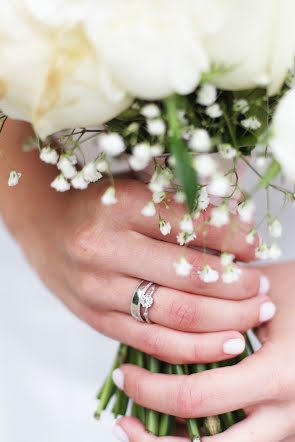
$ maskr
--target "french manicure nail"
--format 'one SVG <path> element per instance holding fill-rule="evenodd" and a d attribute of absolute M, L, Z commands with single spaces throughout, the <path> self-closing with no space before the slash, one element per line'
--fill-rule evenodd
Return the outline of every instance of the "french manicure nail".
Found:
<path fill-rule="evenodd" d="M 266 302 L 260 305 L 260 322 L 265 322 L 271 319 L 272 319 L 275 314 L 276 310 L 276 307 L 274 303 L 270 302 Z"/>
<path fill-rule="evenodd" d="M 259 295 L 263 295 L 269 292 L 270 288 L 270 282 L 268 278 L 266 276 L 262 275 L 260 279 Z"/>
<path fill-rule="evenodd" d="M 119 441 L 124 442 L 129 442 L 129 439 L 127 435 L 124 431 L 119 425 L 115 425 L 114 430 L 113 432 L 115 436 Z"/>
<path fill-rule="evenodd" d="M 244 351 L 245 347 L 245 341 L 242 339 L 231 339 L 227 341 L 226 341 L 223 346 L 223 350 L 225 354 L 233 355 L 237 355 L 242 353 Z"/>
<path fill-rule="evenodd" d="M 112 375 L 112 377 L 113 381 L 118 388 L 122 390 L 123 390 L 124 386 L 124 373 L 119 369 L 115 369 Z"/>

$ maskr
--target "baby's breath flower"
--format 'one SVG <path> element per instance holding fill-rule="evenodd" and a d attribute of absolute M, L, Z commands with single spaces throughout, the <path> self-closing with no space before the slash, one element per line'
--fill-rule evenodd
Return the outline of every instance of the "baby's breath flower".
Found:
<path fill-rule="evenodd" d="M 237 150 L 230 145 L 232 144 L 227 143 L 223 143 L 218 146 L 218 149 L 221 156 L 225 159 L 232 159 L 236 156 L 237 152 Z"/>
<path fill-rule="evenodd" d="M 202 85 L 199 90 L 197 96 L 197 102 L 202 105 L 205 106 L 210 106 L 216 101 L 217 97 L 217 91 L 216 87 L 211 84 L 207 83 L 203 85 Z"/>
<path fill-rule="evenodd" d="M 193 222 L 191 217 L 190 214 L 185 214 L 181 221 L 180 221 L 179 225 L 181 230 L 187 233 L 191 233 L 194 231 Z"/>
<path fill-rule="evenodd" d="M 208 154 L 204 154 L 202 155 L 198 155 L 198 156 L 194 158 L 194 167 L 200 177 L 209 177 L 213 175 L 216 171 L 217 170 L 217 166 L 216 162 L 212 157 L 212 155 Z"/>
<path fill-rule="evenodd" d="M 270 258 L 269 249 L 267 245 L 268 244 L 262 243 L 261 242 L 260 246 L 255 249 L 255 254 L 256 258 L 263 260 L 269 259 Z"/>
<path fill-rule="evenodd" d="M 51 182 L 50 186 L 56 190 L 60 192 L 64 192 L 69 190 L 71 186 L 70 185 L 70 184 L 65 178 L 63 175 L 64 174 L 60 174 Z"/>
<path fill-rule="evenodd" d="M 233 265 L 228 265 L 225 271 L 222 275 L 222 279 L 224 283 L 228 284 L 236 282 L 239 280 L 242 273 L 242 270 L 237 267 L 231 266 Z"/>
<path fill-rule="evenodd" d="M 192 213 L 192 218 L 195 220 L 199 219 L 201 214 L 201 210 L 197 209 Z"/>
<path fill-rule="evenodd" d="M 136 145 L 133 149 L 133 155 L 129 158 L 129 162 L 132 168 L 136 171 L 142 170 L 146 168 L 151 158 L 151 153 L 150 146 L 146 143 L 141 143 Z"/>
<path fill-rule="evenodd" d="M 250 117 L 241 121 L 241 124 L 244 128 L 252 130 L 256 130 L 260 128 L 261 127 L 261 123 L 258 119 L 257 117 L 253 116 Z"/>
<path fill-rule="evenodd" d="M 153 103 L 149 103 L 142 107 L 141 112 L 140 112 L 145 118 L 149 119 L 153 119 L 160 116 L 161 112 L 159 107 L 155 104 Z"/>
<path fill-rule="evenodd" d="M 256 166 L 261 173 L 264 173 L 266 171 L 269 161 L 266 157 L 261 155 L 256 158 L 255 161 Z"/>
<path fill-rule="evenodd" d="M 184 257 L 180 257 L 178 261 L 173 264 L 175 268 L 177 274 L 181 276 L 188 276 L 190 273 L 193 267 Z"/>
<path fill-rule="evenodd" d="M 218 173 L 216 173 L 212 178 L 212 179 L 208 186 L 208 193 L 214 196 L 223 197 L 227 196 L 230 190 L 231 183 L 227 177 Z"/>
<path fill-rule="evenodd" d="M 257 230 L 256 229 L 252 229 L 246 236 L 246 242 L 251 245 L 255 244 L 254 243 L 255 237 L 257 233 Z"/>
<path fill-rule="evenodd" d="M 40 159 L 46 163 L 51 164 L 57 164 L 58 158 L 58 154 L 55 149 L 51 149 L 49 146 L 41 149 L 40 154 Z"/>
<path fill-rule="evenodd" d="M 176 192 L 174 196 L 174 200 L 178 203 L 185 203 L 186 199 L 186 196 L 184 192 L 180 191 Z"/>
<path fill-rule="evenodd" d="M 166 222 L 165 220 L 161 219 L 159 221 L 159 225 L 161 233 L 165 236 L 169 234 L 170 234 L 171 230 L 171 226 L 170 222 Z"/>
<path fill-rule="evenodd" d="M 208 207 L 210 203 L 210 199 L 206 187 L 202 187 L 200 191 L 197 204 L 198 210 L 206 210 Z"/>
<path fill-rule="evenodd" d="M 151 155 L 152 157 L 156 157 L 162 154 L 163 154 L 164 150 L 164 147 L 159 144 L 153 144 L 155 145 L 151 145 L 150 148 Z"/>
<path fill-rule="evenodd" d="M 150 217 L 155 216 L 156 212 L 156 209 L 154 204 L 153 201 L 151 201 L 146 204 L 146 205 L 142 210 L 141 212 L 143 216 Z"/>
<path fill-rule="evenodd" d="M 235 100 L 234 101 L 233 110 L 240 113 L 244 114 L 248 112 L 250 108 L 248 101 L 245 99 L 237 99 Z"/>
<path fill-rule="evenodd" d="M 281 254 L 282 256 L 282 251 L 278 245 L 277 243 L 273 242 L 269 249 L 269 258 L 274 260 L 280 258 Z"/>
<path fill-rule="evenodd" d="M 221 227 L 228 224 L 230 220 L 228 206 L 225 204 L 221 204 L 220 206 L 213 209 L 212 209 L 211 213 L 210 224 L 216 227 Z"/>
<path fill-rule="evenodd" d="M 115 188 L 112 186 L 110 186 L 105 192 L 101 199 L 104 205 L 112 205 L 117 203 L 116 195 L 115 192 Z"/>
<path fill-rule="evenodd" d="M 170 155 L 168 159 L 169 166 L 173 168 L 174 167 L 175 167 L 177 163 L 176 158 L 174 155 Z"/>
<path fill-rule="evenodd" d="M 155 204 L 159 204 L 160 203 L 164 200 L 166 196 L 166 192 L 153 192 L 153 201 Z"/>
<path fill-rule="evenodd" d="M 177 238 L 177 242 L 182 246 L 194 240 L 197 236 L 195 232 L 191 233 L 190 233 L 183 231 L 179 233 L 178 232 Z"/>
<path fill-rule="evenodd" d="M 8 186 L 12 187 L 17 185 L 22 174 L 15 171 L 16 170 L 11 170 L 8 181 Z"/>
<path fill-rule="evenodd" d="M 107 172 L 109 170 L 109 166 L 107 161 L 104 159 L 100 159 L 98 160 L 97 160 L 95 164 L 96 164 L 96 170 L 101 173 Z"/>
<path fill-rule="evenodd" d="M 99 172 L 97 170 L 95 162 L 91 162 L 84 166 L 82 171 L 84 180 L 88 182 L 95 182 L 102 178 L 102 174 Z"/>
<path fill-rule="evenodd" d="M 232 264 L 235 257 L 234 255 L 229 253 L 223 252 L 220 257 L 222 266 L 226 267 Z"/>
<path fill-rule="evenodd" d="M 147 129 L 150 135 L 155 136 L 160 136 L 165 134 L 166 130 L 166 126 L 165 122 L 161 119 L 153 119 L 147 121 Z"/>
<path fill-rule="evenodd" d="M 170 185 L 171 181 L 173 178 L 173 174 L 170 169 L 166 168 L 164 169 L 156 170 L 153 175 L 151 180 L 149 184 L 149 187 L 152 192 L 161 192 Z"/>
<path fill-rule="evenodd" d="M 83 175 L 83 171 L 82 171 L 76 175 L 71 181 L 72 186 L 76 189 L 84 190 L 85 189 L 88 187 L 89 182 L 85 180 L 84 176 Z"/>
<path fill-rule="evenodd" d="M 212 105 L 207 107 L 205 112 L 209 117 L 213 119 L 221 117 L 223 113 L 221 108 L 219 104 L 217 103 L 216 103 Z"/>
<path fill-rule="evenodd" d="M 219 275 L 217 271 L 213 269 L 212 269 L 208 264 L 204 266 L 203 270 L 198 272 L 200 276 L 200 279 L 206 283 L 210 283 L 215 282 L 219 279 Z"/>
<path fill-rule="evenodd" d="M 248 223 L 252 221 L 255 210 L 255 204 L 253 200 L 249 199 L 239 204 L 237 210 L 240 218 L 243 222 Z"/>
<path fill-rule="evenodd" d="M 77 171 L 73 163 L 69 157 L 64 155 L 63 154 L 60 158 L 58 163 L 57 164 L 58 169 L 61 171 L 65 178 L 70 179 L 74 178 L 77 174 Z"/>
<path fill-rule="evenodd" d="M 277 238 L 281 237 L 282 233 L 282 226 L 279 220 L 277 219 L 275 219 L 269 226 L 269 233 L 273 238 Z"/>
<path fill-rule="evenodd" d="M 104 133 L 98 136 L 98 144 L 101 149 L 107 154 L 112 156 L 116 156 L 124 152 L 125 148 L 125 144 L 123 139 L 119 134 L 115 133 Z"/>
<path fill-rule="evenodd" d="M 210 137 L 208 133 L 205 129 L 196 129 L 192 134 L 188 144 L 190 149 L 199 152 L 209 152 L 211 148 L 211 142 Z"/>

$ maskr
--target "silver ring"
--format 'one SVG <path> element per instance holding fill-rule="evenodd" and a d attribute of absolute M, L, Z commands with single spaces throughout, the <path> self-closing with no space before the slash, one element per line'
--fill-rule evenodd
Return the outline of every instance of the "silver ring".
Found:
<path fill-rule="evenodd" d="M 148 324 L 152 324 L 152 323 L 149 318 L 148 313 L 149 315 L 149 308 L 151 308 L 153 304 L 154 301 L 153 296 L 157 287 L 157 285 L 153 283 L 147 290 L 142 297 L 141 302 L 142 307 L 144 308 L 144 312 L 143 315 L 145 320 Z"/>
<path fill-rule="evenodd" d="M 139 283 L 139 284 L 136 288 L 131 301 L 130 308 L 130 312 L 133 318 L 141 322 L 147 322 L 142 318 L 141 311 L 141 305 L 142 298 L 145 294 L 148 289 L 153 285 L 153 282 L 149 282 L 144 280 Z"/>

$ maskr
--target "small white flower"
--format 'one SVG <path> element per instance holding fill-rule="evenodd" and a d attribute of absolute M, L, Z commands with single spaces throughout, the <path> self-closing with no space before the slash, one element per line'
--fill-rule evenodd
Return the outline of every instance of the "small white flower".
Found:
<path fill-rule="evenodd" d="M 255 161 L 256 167 L 258 168 L 259 172 L 264 173 L 266 170 L 268 166 L 269 162 L 268 158 L 265 158 L 267 157 L 260 155 L 262 156 L 258 156 Z"/>
<path fill-rule="evenodd" d="M 237 152 L 238 151 L 234 148 L 228 143 L 222 143 L 224 144 L 220 144 L 218 147 L 219 152 L 223 159 L 232 159 L 236 156 Z"/>
<path fill-rule="evenodd" d="M 75 154 L 72 154 L 68 156 L 69 161 L 73 164 L 71 165 L 76 165 L 78 163 L 77 158 Z"/>
<path fill-rule="evenodd" d="M 255 249 L 255 254 L 256 258 L 263 260 L 269 259 L 270 257 L 269 250 L 268 246 L 265 243 L 261 243 L 261 245 Z"/>
<path fill-rule="evenodd" d="M 254 243 L 255 238 L 257 233 L 257 230 L 256 229 L 252 229 L 246 236 L 246 242 L 251 245 L 255 244 Z"/>
<path fill-rule="evenodd" d="M 242 273 L 242 270 L 237 267 L 231 266 L 233 265 L 228 265 L 225 271 L 222 275 L 222 279 L 224 283 L 228 284 L 236 282 L 239 280 Z"/>
<path fill-rule="evenodd" d="M 195 220 L 199 219 L 201 214 L 201 210 L 197 209 L 192 213 L 192 216 L 194 220 Z"/>
<path fill-rule="evenodd" d="M 51 182 L 50 186 L 56 190 L 60 192 L 64 192 L 69 190 L 71 186 L 70 187 L 70 183 L 65 179 L 65 177 L 61 174 L 55 178 L 53 182 Z"/>
<path fill-rule="evenodd" d="M 179 225 L 181 230 L 187 233 L 193 233 L 194 230 L 192 218 L 191 218 L 190 214 L 185 214 L 181 221 L 180 221 Z"/>
<path fill-rule="evenodd" d="M 206 210 L 208 207 L 210 203 L 210 199 L 206 187 L 202 187 L 199 195 L 197 204 L 198 210 Z"/>
<path fill-rule="evenodd" d="M 261 122 L 256 117 L 252 116 L 248 118 L 241 121 L 241 125 L 245 128 L 247 129 L 256 130 L 260 128 L 261 126 Z"/>
<path fill-rule="evenodd" d="M 222 266 L 226 267 L 232 264 L 235 257 L 234 255 L 229 253 L 223 252 L 220 257 Z"/>
<path fill-rule="evenodd" d="M 97 170 L 95 162 L 91 162 L 84 166 L 82 172 L 84 179 L 85 180 L 89 182 L 95 182 L 102 178 L 102 174 L 99 172 Z"/>
<path fill-rule="evenodd" d="M 207 107 L 205 112 L 209 117 L 213 119 L 221 117 L 223 113 L 221 108 L 219 104 L 217 103 L 216 103 L 212 105 Z"/>
<path fill-rule="evenodd" d="M 269 233 L 273 238 L 277 238 L 281 237 L 282 233 L 282 226 L 279 220 L 277 219 L 275 219 L 269 226 Z"/>
<path fill-rule="evenodd" d="M 8 181 L 8 186 L 12 187 L 17 185 L 22 174 L 15 171 L 16 170 L 11 170 Z"/>
<path fill-rule="evenodd" d="M 269 249 L 269 258 L 274 260 L 280 258 L 281 254 L 282 256 L 282 251 L 279 246 L 275 243 L 272 243 L 272 244 Z"/>
<path fill-rule="evenodd" d="M 206 283 L 210 283 L 215 282 L 219 279 L 219 275 L 217 271 L 213 269 L 208 265 L 205 265 L 202 271 L 199 271 L 200 279 Z"/>
<path fill-rule="evenodd" d="M 173 177 L 172 171 L 167 168 L 165 169 L 157 170 L 155 171 L 149 184 L 149 187 L 152 192 L 161 192 L 165 190 L 165 188 L 169 187 L 170 185 L 171 180 Z"/>
<path fill-rule="evenodd" d="M 65 178 L 70 179 L 74 178 L 77 174 L 77 171 L 74 164 L 72 163 L 71 159 L 67 156 L 62 155 L 60 158 L 58 164 L 57 162 L 57 167 L 63 174 Z"/>
<path fill-rule="evenodd" d="M 117 203 L 117 200 L 115 194 L 115 188 L 112 186 L 105 191 L 105 192 L 101 199 L 103 203 L 103 204 L 108 205 L 112 205 Z"/>
<path fill-rule="evenodd" d="M 194 240 L 197 236 L 195 232 L 191 233 L 190 233 L 183 231 L 177 235 L 177 242 L 182 246 Z"/>
<path fill-rule="evenodd" d="M 180 191 L 176 192 L 174 196 L 174 200 L 178 203 L 185 203 L 186 199 L 186 196 L 184 192 Z"/>
<path fill-rule="evenodd" d="M 208 154 L 204 154 L 202 155 L 198 155 L 198 156 L 194 158 L 194 167 L 200 177 L 209 177 L 213 175 L 217 170 L 217 165 L 216 161 L 212 158 L 212 155 Z"/>
<path fill-rule="evenodd" d="M 140 113 L 146 118 L 149 119 L 153 119 L 160 116 L 161 112 L 159 107 L 155 104 L 153 103 L 149 103 L 151 104 L 145 104 L 147 105 L 143 106 Z"/>
<path fill-rule="evenodd" d="M 163 154 L 164 150 L 164 147 L 158 144 L 154 144 L 156 145 L 151 145 L 150 148 L 151 155 L 152 157 L 156 157 Z"/>
<path fill-rule="evenodd" d="M 174 167 L 175 167 L 177 163 L 176 159 L 174 155 L 170 155 L 168 159 L 169 166 L 173 168 Z"/>
<path fill-rule="evenodd" d="M 227 196 L 230 190 L 231 183 L 227 177 L 218 173 L 216 173 L 212 178 L 212 179 L 208 186 L 208 193 L 214 196 L 223 197 Z"/>
<path fill-rule="evenodd" d="M 133 122 L 129 124 L 127 128 L 125 133 L 128 135 L 133 133 L 137 133 L 139 129 L 139 124 L 137 122 Z"/>
<path fill-rule="evenodd" d="M 59 157 L 57 152 L 55 151 L 57 150 L 52 149 L 49 147 L 45 147 L 41 149 L 40 154 L 40 159 L 46 163 L 51 164 L 57 164 L 58 159 Z"/>
<path fill-rule="evenodd" d="M 150 217 L 154 216 L 156 213 L 156 209 L 154 204 L 153 201 L 151 201 L 146 204 L 146 206 L 142 209 L 141 213 L 143 216 Z"/>
<path fill-rule="evenodd" d="M 237 210 L 240 218 L 243 222 L 248 223 L 252 221 L 255 210 L 255 204 L 253 200 L 249 199 L 239 204 Z"/>
<path fill-rule="evenodd" d="M 84 190 L 85 189 L 88 187 L 89 182 L 85 180 L 85 179 L 83 175 L 83 171 L 79 173 L 71 180 L 71 182 L 72 186 L 76 189 Z"/>
<path fill-rule="evenodd" d="M 96 170 L 101 173 L 104 173 L 108 171 L 109 170 L 109 166 L 107 161 L 105 159 L 101 159 L 96 161 Z"/>
<path fill-rule="evenodd" d="M 209 152 L 211 148 L 211 142 L 210 137 L 208 133 L 205 129 L 196 129 L 192 134 L 188 144 L 190 149 L 199 152 Z"/>
<path fill-rule="evenodd" d="M 137 171 L 145 169 L 149 163 L 151 158 L 151 153 L 149 145 L 146 143 L 141 143 L 136 145 L 133 149 L 133 154 L 129 159 L 130 166 L 131 166 L 133 170 Z"/>
<path fill-rule="evenodd" d="M 178 262 L 173 263 L 174 266 L 177 274 L 181 276 L 188 276 L 190 273 L 193 267 L 184 257 L 180 257 Z"/>
<path fill-rule="evenodd" d="M 159 204 L 160 203 L 164 200 L 166 196 L 166 192 L 154 192 L 153 195 L 153 201 L 155 204 Z"/>
<path fill-rule="evenodd" d="M 111 155 L 112 156 L 116 156 L 124 152 L 125 148 L 125 144 L 123 139 L 119 134 L 113 133 L 104 133 L 98 136 L 98 144 L 101 149 L 107 154 Z"/>
<path fill-rule="evenodd" d="M 147 129 L 150 135 L 155 136 L 160 136 L 165 134 L 166 130 L 166 125 L 164 121 L 160 119 L 155 119 L 151 120 L 148 120 L 147 123 Z"/>
<path fill-rule="evenodd" d="M 216 101 L 217 97 L 217 91 L 216 87 L 211 84 L 207 83 L 203 85 L 202 85 L 199 90 L 197 96 L 197 102 L 202 105 L 205 106 L 210 106 Z"/>
<path fill-rule="evenodd" d="M 227 206 L 228 205 L 222 204 L 220 206 L 213 209 L 212 209 L 211 213 L 210 224 L 216 227 L 221 227 L 228 224 L 230 220 L 229 214 L 229 210 Z"/>
<path fill-rule="evenodd" d="M 165 236 L 169 234 L 170 234 L 171 230 L 171 226 L 170 222 L 167 222 L 162 219 L 160 219 L 159 224 L 160 229 L 161 233 Z"/>
<path fill-rule="evenodd" d="M 247 113 L 249 111 L 250 107 L 248 101 L 245 99 L 236 99 L 238 100 L 234 100 L 234 103 L 233 107 L 234 111 L 239 112 L 243 114 Z"/>

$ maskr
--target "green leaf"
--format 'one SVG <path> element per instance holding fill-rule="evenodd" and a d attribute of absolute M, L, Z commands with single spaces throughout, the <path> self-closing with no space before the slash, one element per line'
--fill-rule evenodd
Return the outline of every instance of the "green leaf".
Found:
<path fill-rule="evenodd" d="M 272 181 L 273 179 L 277 177 L 281 170 L 281 167 L 279 163 L 275 160 L 270 164 L 270 165 L 267 171 L 255 188 L 255 191 L 259 190 L 259 189 L 268 187 Z"/>

